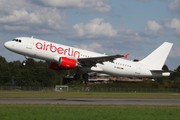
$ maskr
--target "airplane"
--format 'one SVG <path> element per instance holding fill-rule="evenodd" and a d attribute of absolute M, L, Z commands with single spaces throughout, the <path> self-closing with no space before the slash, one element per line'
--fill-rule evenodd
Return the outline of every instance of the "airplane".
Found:
<path fill-rule="evenodd" d="M 107 74 L 114 76 L 129 77 L 154 77 L 169 76 L 172 71 L 166 70 L 162 70 L 162 68 L 173 45 L 172 43 L 166 42 L 165 42 L 150 54 L 142 60 L 137 62 L 132 61 L 121 58 L 123 57 L 128 58 L 126 57 L 130 54 L 122 55 L 110 55 L 110 56 L 77 48 L 72 47 L 43 40 L 37 39 L 32 36 L 31 38 L 29 37 L 21 37 L 15 38 L 11 41 L 8 41 L 4 43 L 5 48 L 9 50 L 18 54 L 26 56 L 25 57 L 25 61 L 23 61 L 23 65 L 25 65 L 28 57 L 30 57 L 40 59 L 47 61 L 48 61 L 48 67 L 49 69 L 61 71 L 61 70 L 76 69 L 77 73 L 74 75 L 74 79 L 79 79 L 81 75 L 77 72 L 82 69 L 86 71 L 82 76 L 84 79 L 88 79 L 88 75 L 87 71 L 98 72 L 104 73 Z"/>

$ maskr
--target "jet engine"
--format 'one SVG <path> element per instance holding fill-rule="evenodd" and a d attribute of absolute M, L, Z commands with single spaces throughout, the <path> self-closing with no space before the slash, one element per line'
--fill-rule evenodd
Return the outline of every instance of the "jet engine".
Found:
<path fill-rule="evenodd" d="M 59 60 L 59 66 L 64 68 L 67 69 L 74 69 L 77 65 L 77 61 L 69 58 L 64 57 L 60 57 Z"/>
<path fill-rule="evenodd" d="M 74 69 L 77 65 L 77 61 L 69 58 L 64 57 L 60 57 L 59 59 L 59 63 L 54 62 L 50 62 L 48 65 L 49 70 L 50 69 L 57 70 L 70 69 Z"/>

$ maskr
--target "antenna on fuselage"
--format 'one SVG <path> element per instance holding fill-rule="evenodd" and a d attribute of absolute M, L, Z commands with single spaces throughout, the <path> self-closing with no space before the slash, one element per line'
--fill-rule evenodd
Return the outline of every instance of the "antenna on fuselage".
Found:
<path fill-rule="evenodd" d="M 33 38 L 33 37 L 34 36 L 30 37 Z"/>

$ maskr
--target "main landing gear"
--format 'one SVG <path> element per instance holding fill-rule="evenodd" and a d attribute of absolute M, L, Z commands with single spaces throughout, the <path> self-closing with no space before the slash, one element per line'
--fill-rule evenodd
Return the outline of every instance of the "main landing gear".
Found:
<path fill-rule="evenodd" d="M 79 80 L 80 78 L 80 74 L 75 74 L 74 77 L 75 80 Z"/>
<path fill-rule="evenodd" d="M 82 76 L 84 80 L 88 80 L 89 75 L 87 74 L 89 73 L 84 73 Z"/>
<path fill-rule="evenodd" d="M 84 73 L 82 76 L 84 80 L 88 80 L 89 75 L 87 74 L 89 73 Z M 76 80 L 80 79 L 80 74 L 75 74 L 74 77 L 75 81 Z"/>

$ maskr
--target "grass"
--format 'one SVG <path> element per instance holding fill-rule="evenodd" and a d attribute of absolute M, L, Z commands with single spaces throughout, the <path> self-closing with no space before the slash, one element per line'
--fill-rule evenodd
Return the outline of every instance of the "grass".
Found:
<path fill-rule="evenodd" d="M 114 93 L 92 92 L 21 92 L 11 91 L 7 92 L 3 91 L 4 92 L 0 91 L 0 98 L 171 98 L 175 99 L 180 98 L 180 94 L 174 93 Z"/>
<path fill-rule="evenodd" d="M 148 107 L 150 108 L 144 107 L 118 107 L 110 106 L 112 107 L 100 106 L 50 106 L 0 106 L 0 120 L 26 120 L 24 119 L 31 120 L 53 120 L 57 119 L 66 120 L 113 120 L 122 120 L 154 120 L 152 119 L 161 120 L 178 120 L 180 117 L 180 108 L 176 107 Z"/>
<path fill-rule="evenodd" d="M 148 107 L 146 106 L 142 107 L 138 106 L 70 106 L 66 106 L 60 105 L 62 106 L 40 105 L 0 105 L 0 120 L 53 120 L 57 119 L 66 120 L 71 120 L 69 119 L 76 120 L 133 120 L 154 120 L 152 119 L 161 120 L 179 120 L 180 116 L 180 107 L 154 107 L 156 106 Z M 86 92 L 38 92 L 6 91 L 0 91 L 0 98 L 180 98 L 180 94 L 174 93 L 120 93 Z"/>

